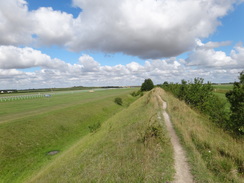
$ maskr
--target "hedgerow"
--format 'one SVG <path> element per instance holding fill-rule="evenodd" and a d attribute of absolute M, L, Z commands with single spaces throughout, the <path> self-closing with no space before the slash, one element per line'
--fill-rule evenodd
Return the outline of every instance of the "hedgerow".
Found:
<path fill-rule="evenodd" d="M 169 83 L 165 82 L 161 87 L 170 92 L 175 96 L 181 100 L 184 100 L 187 104 L 196 109 L 209 116 L 211 120 L 222 127 L 226 128 L 229 121 L 229 114 L 225 107 L 225 102 L 224 102 L 217 97 L 219 96 L 214 95 L 213 90 L 213 88 L 210 82 L 206 83 L 204 83 L 204 79 L 200 78 L 195 78 L 193 82 L 182 80 L 180 84 Z"/>

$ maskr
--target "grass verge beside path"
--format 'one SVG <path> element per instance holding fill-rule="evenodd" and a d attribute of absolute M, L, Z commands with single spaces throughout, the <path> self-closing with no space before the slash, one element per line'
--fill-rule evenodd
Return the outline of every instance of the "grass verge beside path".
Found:
<path fill-rule="evenodd" d="M 235 139 L 228 134 L 228 133 L 217 127 L 205 117 L 196 112 L 186 105 L 184 102 L 180 101 L 168 93 L 164 92 L 161 97 L 168 103 L 168 111 L 171 117 L 171 119 L 184 147 L 186 148 L 189 158 L 190 164 L 192 168 L 192 173 L 195 177 L 195 181 L 201 183 L 230 183 L 228 182 L 240 183 L 244 182 L 244 139 Z"/>
<path fill-rule="evenodd" d="M 159 120 L 159 108 L 157 98 L 153 91 L 146 94 L 128 107 L 122 111 L 118 113 L 102 124 L 101 128 L 97 131 L 84 137 L 72 147 L 66 151 L 59 157 L 36 174 L 28 182 L 87 182 L 131 182 L 135 183 L 148 182 L 167 182 L 172 180 L 174 172 L 173 167 L 172 147 L 168 138 L 166 129 L 161 127 Z"/>
<path fill-rule="evenodd" d="M 0 182 L 3 183 L 23 182 L 24 179 L 40 169 L 44 165 L 52 161 L 70 147 L 81 138 L 90 133 L 89 126 L 99 123 L 102 124 L 107 119 L 124 108 L 114 103 L 114 97 L 120 96 L 119 97 L 123 98 L 125 106 L 137 99 L 129 95 L 130 90 L 125 91 L 123 90 L 118 91 L 112 90 L 114 91 L 108 91 L 107 96 L 104 90 L 102 93 L 97 92 L 93 94 L 90 101 L 82 102 L 82 94 L 80 97 L 80 103 L 71 99 L 70 103 L 64 107 L 38 114 L 38 115 L 23 117 L 20 119 L 0 124 Z M 53 150 L 61 151 L 56 155 L 52 156 L 48 155 L 48 152 Z M 53 101 L 56 105 L 60 104 L 54 97 Z M 66 98 L 61 100 L 66 103 L 70 100 Z M 78 100 L 78 96 L 69 96 L 74 97 Z M 57 106 L 51 105 L 54 109 Z M 37 105 L 33 103 L 32 105 Z"/>

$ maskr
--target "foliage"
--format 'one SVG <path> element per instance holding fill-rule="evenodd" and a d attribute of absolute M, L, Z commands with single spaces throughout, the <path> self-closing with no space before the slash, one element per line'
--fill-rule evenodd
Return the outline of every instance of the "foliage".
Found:
<path fill-rule="evenodd" d="M 187 104 L 196 109 L 210 116 L 211 120 L 220 125 L 223 127 L 226 127 L 227 120 L 228 118 L 228 114 L 226 111 L 225 106 L 225 102 L 224 102 L 217 97 L 217 96 L 213 94 L 213 88 L 210 82 L 204 84 L 204 80 L 201 78 L 195 78 L 193 82 L 188 82 L 184 80 L 181 81 L 181 84 L 175 83 L 177 84 L 171 83 L 169 84 L 165 82 L 162 86 L 166 91 L 168 91 L 172 92 L 175 96 L 181 100 L 184 100 Z"/>
<path fill-rule="evenodd" d="M 91 133 L 97 131 L 97 128 L 98 130 L 101 126 L 101 124 L 102 123 L 99 122 L 95 123 L 91 125 L 88 126 L 89 130 Z"/>
<path fill-rule="evenodd" d="M 141 91 L 149 91 L 154 88 L 154 86 L 153 81 L 149 78 L 150 79 L 145 79 L 144 83 L 143 84 L 142 82 Z"/>
<path fill-rule="evenodd" d="M 244 134 L 244 71 L 242 71 L 239 78 L 240 80 L 239 82 L 235 82 L 232 90 L 226 93 L 226 96 L 229 101 L 231 105 L 231 111 L 230 120 L 228 124 L 228 127 L 235 132 L 239 134 Z"/>
<path fill-rule="evenodd" d="M 239 80 L 240 78 L 240 82 L 243 86 L 244 82 L 244 70 L 240 73 Z"/>
<path fill-rule="evenodd" d="M 198 112 L 189 108 L 186 103 L 177 99 L 167 92 L 166 92 L 161 95 L 163 99 L 168 103 L 168 110 L 173 124 L 179 137 L 187 152 L 188 158 L 194 178 L 194 182 L 209 183 L 231 183 L 238 183 L 243 182 L 244 168 L 244 142 L 242 138 L 233 138 L 233 136 L 228 133 L 224 133 L 223 129 L 217 127 L 209 120 L 203 115 Z"/>
<path fill-rule="evenodd" d="M 134 97 L 139 96 L 143 96 L 143 92 L 140 90 L 136 91 L 138 92 L 134 91 L 130 94 Z"/>
<path fill-rule="evenodd" d="M 114 100 L 114 101 L 116 104 L 121 105 L 123 104 L 122 98 L 118 97 L 117 96 Z"/>
<path fill-rule="evenodd" d="M 145 144 L 143 145 L 147 145 L 148 141 L 149 141 L 154 138 L 156 140 L 162 141 L 162 134 L 163 134 L 162 130 L 162 126 L 158 125 L 150 125 L 152 126 L 148 126 L 145 131 L 143 135 L 142 133 L 141 141 Z"/>

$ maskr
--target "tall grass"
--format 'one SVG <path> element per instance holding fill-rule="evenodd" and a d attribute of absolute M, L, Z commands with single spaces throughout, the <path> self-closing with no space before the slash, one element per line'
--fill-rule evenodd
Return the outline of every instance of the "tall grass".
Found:
<path fill-rule="evenodd" d="M 165 128 L 162 128 L 158 114 L 159 110 L 156 98 L 154 94 L 150 92 L 142 97 L 132 104 L 126 109 L 115 115 L 105 122 L 97 132 L 88 135 L 83 138 L 54 161 L 43 169 L 37 174 L 32 177 L 28 182 L 116 182 L 164 182 L 171 181 L 174 173 L 173 167 L 172 148 Z"/>
<path fill-rule="evenodd" d="M 224 131 L 216 126 L 208 120 L 208 118 L 196 112 L 190 108 L 182 101 L 180 101 L 168 93 L 164 92 L 164 94 L 162 94 L 162 98 L 168 102 L 168 111 L 171 117 L 171 119 L 177 132 L 181 139 L 182 143 L 185 147 L 188 153 L 190 159 L 190 163 L 192 167 L 192 172 L 195 178 L 196 182 L 204 183 L 206 182 L 217 183 L 215 182 L 222 183 L 234 182 L 238 183 L 243 182 L 244 178 L 244 142 L 243 138 L 239 139 L 234 138 Z"/>

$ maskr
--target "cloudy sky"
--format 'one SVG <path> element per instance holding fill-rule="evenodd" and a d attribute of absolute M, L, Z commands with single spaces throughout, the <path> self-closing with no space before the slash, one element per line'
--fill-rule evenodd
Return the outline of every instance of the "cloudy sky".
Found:
<path fill-rule="evenodd" d="M 108 0 L 104 1 L 98 0 L 0 0 L 0 89 L 13 89 L 82 86 L 129 85 L 139 85 L 147 78 L 151 78 L 156 85 L 165 81 L 172 82 L 179 82 L 183 79 L 191 80 L 195 77 L 203 77 L 205 81 L 218 82 L 231 82 L 236 81 L 240 71 L 244 69 L 244 0 Z"/>

